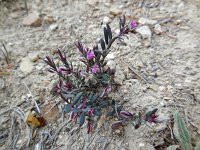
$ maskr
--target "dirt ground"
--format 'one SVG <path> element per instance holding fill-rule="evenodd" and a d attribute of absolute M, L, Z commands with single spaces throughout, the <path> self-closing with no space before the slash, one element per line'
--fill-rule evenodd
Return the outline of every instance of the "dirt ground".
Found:
<path fill-rule="evenodd" d="M 171 116 L 171 112 L 174 108 L 180 111 L 191 133 L 193 145 L 200 141 L 200 30 L 199 26 L 200 18 L 200 1 L 196 0 L 117 0 L 38 0 L 27 0 L 28 13 L 38 13 L 43 23 L 38 27 L 24 26 L 23 19 L 27 16 L 24 0 L 0 0 L 0 41 L 4 43 L 8 51 L 9 59 L 9 66 L 0 54 L 0 149 L 32 149 L 36 150 L 49 149 L 63 150 L 67 149 L 72 150 L 82 149 L 87 150 L 101 149 L 116 150 L 162 150 L 176 141 L 171 139 L 171 129 L 173 120 Z M 128 21 L 133 20 L 139 20 L 143 17 L 155 22 L 146 23 L 138 26 L 148 26 L 151 30 L 147 38 L 140 33 L 134 34 L 130 34 L 125 41 L 127 46 L 114 44 L 111 52 L 114 57 L 110 61 L 114 63 L 120 72 L 116 77 L 120 79 L 121 85 L 116 93 L 113 93 L 113 97 L 120 102 L 125 102 L 124 107 L 131 112 L 144 110 L 150 107 L 157 107 L 159 110 L 158 114 L 169 119 L 165 122 L 157 125 L 152 124 L 151 128 L 145 125 L 136 131 L 131 125 L 126 126 L 124 131 L 116 133 L 110 130 L 111 120 L 102 118 L 98 123 L 98 126 L 93 135 L 87 135 L 85 126 L 79 131 L 76 124 L 67 124 L 68 116 L 62 113 L 62 109 L 63 103 L 59 97 L 54 97 L 50 92 L 57 77 L 45 71 L 47 67 L 43 60 L 46 55 L 55 56 L 54 53 L 57 48 L 60 48 L 68 54 L 70 60 L 76 63 L 77 57 L 77 51 L 74 45 L 75 41 L 80 40 L 89 47 L 96 43 L 103 34 L 102 27 L 105 23 L 109 23 L 115 33 L 118 27 L 118 18 L 124 13 Z M 49 122 L 47 126 L 37 129 L 31 129 L 24 121 L 24 114 L 37 103 L 41 111 L 46 117 Z M 49 23 L 44 21 L 46 16 L 52 16 L 54 23 Z"/>

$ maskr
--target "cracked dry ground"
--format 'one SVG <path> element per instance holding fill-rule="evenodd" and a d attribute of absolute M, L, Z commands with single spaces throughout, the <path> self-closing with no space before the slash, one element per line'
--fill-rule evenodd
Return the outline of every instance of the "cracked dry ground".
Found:
<path fill-rule="evenodd" d="M 111 52 L 115 57 L 112 61 L 122 73 L 117 76 L 122 79 L 122 84 L 119 88 L 119 92 L 113 93 L 113 97 L 120 102 L 127 101 L 123 106 L 130 111 L 139 111 L 153 106 L 158 108 L 160 115 L 170 118 L 168 122 L 156 125 L 152 125 L 152 129 L 145 125 L 136 131 L 131 125 L 126 126 L 124 131 L 121 136 L 116 134 L 111 131 L 110 127 L 111 119 L 103 119 L 97 123 L 101 128 L 96 130 L 93 135 L 87 135 L 84 127 L 78 133 L 74 132 L 76 125 L 70 124 L 66 125 L 58 135 L 53 146 L 54 149 L 92 149 L 146 150 L 155 149 L 164 149 L 169 145 L 173 143 L 170 137 L 170 129 L 172 120 L 170 111 L 175 108 L 180 111 L 188 126 L 193 138 L 193 145 L 200 141 L 200 41 L 199 43 L 200 33 L 199 25 L 200 19 L 200 1 L 164 0 L 146 0 L 142 1 L 120 0 L 102 0 L 97 2 L 94 0 L 55 1 L 43 0 L 27 1 L 29 13 L 36 12 L 40 14 L 43 19 L 46 16 L 53 16 L 55 28 L 43 22 L 40 27 L 31 27 L 22 25 L 22 21 L 26 14 L 23 0 L 10 1 L 0 0 L 0 41 L 4 42 L 9 52 L 10 66 L 6 64 L 2 57 L 0 57 L 0 110 L 1 114 L 0 119 L 0 149 L 32 149 L 36 148 L 41 140 L 41 133 L 50 133 L 52 136 L 62 124 L 62 122 L 68 120 L 67 116 L 62 118 L 61 107 L 63 103 L 58 97 L 53 97 L 50 93 L 51 88 L 56 79 L 53 75 L 46 72 L 46 66 L 42 60 L 47 55 L 54 55 L 54 51 L 59 47 L 66 51 L 69 55 L 69 59 L 73 61 L 77 59 L 77 52 L 73 43 L 78 39 L 90 47 L 102 36 L 102 25 L 109 21 L 114 33 L 118 26 L 118 17 L 121 15 L 114 15 L 110 11 L 115 7 L 119 14 L 126 14 L 127 20 L 138 20 L 142 17 L 155 20 L 161 26 L 161 33 L 158 34 L 155 29 L 155 24 L 146 24 L 151 30 L 151 37 L 143 39 L 140 33 L 129 35 L 129 39 L 125 39 L 127 46 L 114 45 Z M 50 123 L 46 126 L 37 130 L 31 138 L 30 128 L 22 120 L 17 112 L 19 108 L 26 113 L 34 104 L 34 100 L 38 103 L 40 108 L 44 112 L 55 106 L 46 117 Z M 50 138 L 43 142 L 44 149 L 50 149 L 51 142 Z M 11 108 L 14 110 L 3 114 L 2 113 Z M 139 77 L 132 72 L 138 72 Z M 37 59 L 32 62 L 36 55 Z M 30 91 L 33 96 L 31 99 L 30 95 Z M 29 70 L 27 74 L 26 69 Z"/>

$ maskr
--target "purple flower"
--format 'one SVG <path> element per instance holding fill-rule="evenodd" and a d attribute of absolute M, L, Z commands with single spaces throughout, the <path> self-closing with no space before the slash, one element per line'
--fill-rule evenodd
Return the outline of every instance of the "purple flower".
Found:
<path fill-rule="evenodd" d="M 137 22 L 135 21 L 131 21 L 129 25 L 129 28 L 132 29 L 136 28 L 137 26 Z"/>
<path fill-rule="evenodd" d="M 156 108 L 150 108 L 150 110 L 149 108 L 145 114 L 145 120 L 150 123 L 158 123 L 159 122 L 158 118 L 158 114 L 157 116 L 156 113 L 158 109 Z"/>
<path fill-rule="evenodd" d="M 93 128 L 92 123 L 88 121 L 87 126 L 87 134 L 91 134 L 93 130 Z"/>
<path fill-rule="evenodd" d="M 158 119 L 158 115 L 154 114 L 153 114 L 146 120 L 150 123 L 158 123 L 160 121 L 156 119 Z"/>
<path fill-rule="evenodd" d="M 92 60 L 95 56 L 93 51 L 89 50 L 89 52 L 88 50 L 86 54 L 87 60 Z"/>
<path fill-rule="evenodd" d="M 99 72 L 100 70 L 99 66 L 96 64 L 91 67 L 91 72 L 95 74 Z"/>
<path fill-rule="evenodd" d="M 134 115 L 131 113 L 127 111 L 120 111 L 119 115 L 120 117 L 121 118 L 127 120 L 128 120 L 132 119 Z"/>
<path fill-rule="evenodd" d="M 93 108 L 89 108 L 88 112 L 88 116 L 92 116 L 94 112 L 94 109 Z"/>

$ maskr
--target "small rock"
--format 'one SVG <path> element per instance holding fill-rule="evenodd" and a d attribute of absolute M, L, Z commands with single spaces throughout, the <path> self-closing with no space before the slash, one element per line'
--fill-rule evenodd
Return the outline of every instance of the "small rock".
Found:
<path fill-rule="evenodd" d="M 147 24 L 152 25 L 157 23 L 157 20 L 155 20 L 147 18 L 142 17 L 138 20 L 138 24 L 139 23 L 143 25 Z"/>
<path fill-rule="evenodd" d="M 152 34 L 150 28 L 147 26 L 143 26 L 136 29 L 136 31 L 140 34 L 141 34 L 144 39 L 149 38 L 147 39 L 151 39 Z"/>
<path fill-rule="evenodd" d="M 154 126 L 155 131 L 158 132 L 165 130 L 167 127 L 167 126 L 166 122 L 162 123 L 159 123 Z"/>
<path fill-rule="evenodd" d="M 122 85 L 123 82 L 125 78 L 125 76 L 123 72 L 118 65 L 116 68 L 116 70 L 114 79 L 115 83 L 116 83 L 120 85 Z"/>
<path fill-rule="evenodd" d="M 111 7 L 110 9 L 110 13 L 115 16 L 120 15 L 122 12 L 119 8 L 115 7 Z"/>
<path fill-rule="evenodd" d="M 139 143 L 139 147 L 144 147 L 146 145 L 143 143 Z"/>
<path fill-rule="evenodd" d="M 46 24 L 51 24 L 56 21 L 54 20 L 53 16 L 45 16 L 43 20 L 43 23 Z"/>
<path fill-rule="evenodd" d="M 111 21 L 110 17 L 106 16 L 105 16 L 103 20 L 103 23 L 106 24 L 110 23 Z"/>
<path fill-rule="evenodd" d="M 10 14 L 10 17 L 14 19 L 17 19 L 19 17 L 19 13 L 15 12 L 14 12 Z"/>
<path fill-rule="evenodd" d="M 163 107 L 167 106 L 166 105 L 166 103 L 162 101 L 161 100 L 160 105 Z"/>
<path fill-rule="evenodd" d="M 111 54 L 108 54 L 106 58 L 109 60 L 111 60 L 115 59 L 115 55 L 113 53 L 109 53 Z"/>
<path fill-rule="evenodd" d="M 162 29 L 160 24 L 156 24 L 154 28 L 155 29 L 155 33 L 158 34 L 162 33 Z"/>
<path fill-rule="evenodd" d="M 107 65 L 109 67 L 112 69 L 116 69 L 116 62 L 113 60 L 108 60 Z"/>
<path fill-rule="evenodd" d="M 0 90 L 4 88 L 5 86 L 5 81 L 2 79 L 0 79 Z"/>
<path fill-rule="evenodd" d="M 49 26 L 50 31 L 56 31 L 54 30 L 58 29 L 58 25 L 57 24 L 53 24 Z"/>
<path fill-rule="evenodd" d="M 20 69 L 24 74 L 28 74 L 31 73 L 34 67 L 32 62 L 31 61 L 28 57 L 24 58 L 23 57 L 21 64 L 20 65 Z"/>
<path fill-rule="evenodd" d="M 98 1 L 96 0 L 87 0 L 87 4 L 89 4 L 91 6 L 95 6 L 96 5 Z"/>
<path fill-rule="evenodd" d="M 23 25 L 28 26 L 38 27 L 41 26 L 41 21 L 42 23 L 40 16 L 39 15 L 34 13 L 30 13 L 29 15 L 28 13 L 28 17 L 27 15 L 23 20 Z"/>
<path fill-rule="evenodd" d="M 159 88 L 159 86 L 155 84 L 150 84 L 149 86 L 149 90 L 150 89 L 154 91 L 157 92 Z"/>
<path fill-rule="evenodd" d="M 39 53 L 37 52 L 32 52 L 34 53 L 29 53 L 28 55 L 32 62 L 35 62 L 39 60 L 40 58 Z"/>

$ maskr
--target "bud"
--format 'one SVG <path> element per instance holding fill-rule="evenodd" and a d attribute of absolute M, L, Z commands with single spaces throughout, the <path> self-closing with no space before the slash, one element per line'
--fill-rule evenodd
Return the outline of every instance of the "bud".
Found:
<path fill-rule="evenodd" d="M 120 117 L 121 118 L 127 120 L 128 120 L 132 119 L 134 115 L 131 113 L 127 111 L 120 111 L 119 115 Z"/>
<path fill-rule="evenodd" d="M 113 129 L 117 129 L 123 126 L 123 122 L 122 121 L 118 121 L 114 123 L 113 123 L 111 127 Z"/>

